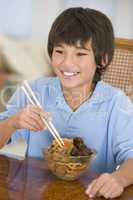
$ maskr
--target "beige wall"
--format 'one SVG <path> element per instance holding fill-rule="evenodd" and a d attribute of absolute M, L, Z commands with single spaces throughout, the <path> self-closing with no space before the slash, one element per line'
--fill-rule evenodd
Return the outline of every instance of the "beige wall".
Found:
<path fill-rule="evenodd" d="M 44 38 L 47 39 L 47 36 L 50 28 L 55 18 L 60 12 L 60 11 L 62 8 L 62 4 L 63 0 L 33 0 L 33 23 L 32 27 L 33 27 L 32 37 L 37 39 L 43 39 L 44 41 Z"/>

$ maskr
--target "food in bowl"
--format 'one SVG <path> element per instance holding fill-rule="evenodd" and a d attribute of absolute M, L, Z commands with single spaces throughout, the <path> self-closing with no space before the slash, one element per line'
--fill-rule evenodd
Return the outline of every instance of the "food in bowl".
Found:
<path fill-rule="evenodd" d="M 93 151 L 85 145 L 84 141 L 79 137 L 77 137 L 72 139 L 64 138 L 63 137 L 64 145 L 63 147 L 60 147 L 56 141 L 55 139 L 52 144 L 44 151 L 44 156 L 47 162 L 49 169 L 58 177 L 65 180 L 74 180 L 78 179 L 81 174 L 82 174 L 88 169 L 90 162 L 94 156 L 94 151 Z"/>

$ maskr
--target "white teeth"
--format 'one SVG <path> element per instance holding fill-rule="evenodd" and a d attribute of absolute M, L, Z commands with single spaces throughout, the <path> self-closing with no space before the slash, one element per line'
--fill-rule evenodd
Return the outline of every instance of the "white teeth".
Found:
<path fill-rule="evenodd" d="M 66 76 L 72 76 L 77 74 L 77 72 L 64 72 L 62 73 Z"/>

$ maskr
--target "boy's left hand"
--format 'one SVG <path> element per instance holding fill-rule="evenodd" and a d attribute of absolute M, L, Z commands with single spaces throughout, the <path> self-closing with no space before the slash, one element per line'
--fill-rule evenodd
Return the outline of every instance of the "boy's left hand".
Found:
<path fill-rule="evenodd" d="M 121 183 L 119 179 L 118 181 L 118 177 L 114 174 L 105 173 L 101 175 L 96 179 L 95 179 L 89 184 L 87 189 L 86 190 L 86 194 L 89 195 L 90 198 L 92 198 L 96 196 L 102 196 L 107 199 L 110 198 L 114 198 L 120 196 L 123 192 L 124 188 Z"/>

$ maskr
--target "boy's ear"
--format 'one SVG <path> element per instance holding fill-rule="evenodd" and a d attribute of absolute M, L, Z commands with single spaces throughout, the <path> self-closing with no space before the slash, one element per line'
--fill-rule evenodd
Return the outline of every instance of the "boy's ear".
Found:
<path fill-rule="evenodd" d="M 105 55 L 102 59 L 101 63 L 104 68 L 107 64 L 108 62 L 108 55 L 106 53 Z"/>

